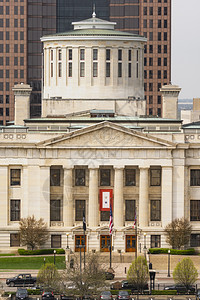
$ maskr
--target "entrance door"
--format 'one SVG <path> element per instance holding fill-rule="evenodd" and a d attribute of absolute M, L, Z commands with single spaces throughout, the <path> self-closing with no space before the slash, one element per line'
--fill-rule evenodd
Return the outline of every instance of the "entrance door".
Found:
<path fill-rule="evenodd" d="M 84 235 L 75 235 L 75 252 L 80 252 L 80 247 L 78 246 L 84 246 Z M 87 250 L 86 245 L 87 247 L 87 240 L 85 235 L 85 251 Z M 84 252 L 84 247 L 81 247 L 81 252 Z"/>
<path fill-rule="evenodd" d="M 103 252 L 109 252 L 110 250 L 110 242 L 111 236 L 109 235 L 101 235 L 100 238 L 100 251 Z"/>
<path fill-rule="evenodd" d="M 126 252 L 136 252 L 136 236 L 134 235 L 126 235 Z"/>

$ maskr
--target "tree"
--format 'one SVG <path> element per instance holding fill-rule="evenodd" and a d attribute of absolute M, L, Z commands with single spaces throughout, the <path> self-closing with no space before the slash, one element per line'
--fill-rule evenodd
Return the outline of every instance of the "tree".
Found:
<path fill-rule="evenodd" d="M 147 263 L 146 259 L 143 256 L 139 256 L 134 260 L 129 268 L 127 276 L 128 281 L 134 285 L 136 286 L 138 291 L 141 292 L 143 291 L 146 284 L 147 284 L 149 275 Z"/>
<path fill-rule="evenodd" d="M 48 289 L 59 292 L 61 288 L 60 286 L 61 284 L 61 279 L 57 269 L 55 265 L 51 263 L 46 263 L 46 264 L 42 266 L 42 267 L 39 271 L 37 277 L 37 283 L 41 285 L 44 289 Z"/>
<path fill-rule="evenodd" d="M 105 270 L 104 265 L 100 262 L 100 258 L 98 254 L 88 254 L 87 257 L 85 267 L 84 269 L 82 265 L 82 271 L 80 271 L 80 263 L 78 257 L 74 257 L 75 261 L 74 262 L 74 266 L 73 268 L 67 267 L 62 276 L 62 278 L 65 282 L 69 282 L 67 283 L 65 292 L 67 293 L 71 292 L 68 288 L 69 285 L 73 286 L 74 290 L 74 292 L 78 294 L 82 297 L 85 295 L 92 294 L 97 294 L 99 289 L 105 286 Z"/>
<path fill-rule="evenodd" d="M 25 245 L 29 247 L 33 250 L 35 247 L 39 247 L 44 244 L 47 240 L 49 236 L 47 228 L 47 225 L 41 217 L 39 220 L 36 220 L 34 216 L 30 216 L 26 218 L 22 218 L 19 223 L 20 225 L 20 240 L 22 245 Z"/>
<path fill-rule="evenodd" d="M 197 280 L 198 278 L 198 274 L 197 270 L 194 265 L 191 259 L 189 258 L 185 258 L 180 262 L 178 263 L 173 272 L 173 278 L 175 282 L 175 283 L 182 284 L 187 288 L 188 291 L 190 285 L 194 284 Z"/>
<path fill-rule="evenodd" d="M 170 245 L 171 245 L 173 249 L 179 249 L 184 246 L 188 245 L 190 239 L 191 231 L 192 227 L 187 219 L 183 218 L 179 219 L 177 218 L 166 226 L 164 232 L 165 230 L 166 238 L 166 242 Z"/>

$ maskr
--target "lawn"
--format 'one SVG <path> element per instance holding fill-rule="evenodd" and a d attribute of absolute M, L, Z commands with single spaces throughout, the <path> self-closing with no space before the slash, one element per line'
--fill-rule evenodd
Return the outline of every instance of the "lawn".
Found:
<path fill-rule="evenodd" d="M 45 259 L 45 263 L 54 263 L 54 257 L 52 256 L 43 256 L 41 257 L 0 257 L 0 269 L 40 269 L 44 263 L 44 257 Z M 56 256 L 55 260 L 56 262 L 56 267 L 59 269 L 65 269 L 65 256 Z"/>

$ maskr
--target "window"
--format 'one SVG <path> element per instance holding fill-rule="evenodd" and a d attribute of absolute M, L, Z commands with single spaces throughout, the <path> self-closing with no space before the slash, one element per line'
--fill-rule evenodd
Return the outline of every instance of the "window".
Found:
<path fill-rule="evenodd" d="M 69 60 L 72 60 L 72 49 L 70 49 L 68 50 Z"/>
<path fill-rule="evenodd" d="M 167 66 L 167 58 L 164 58 L 164 66 Z"/>
<path fill-rule="evenodd" d="M 85 169 L 75 169 L 75 185 L 78 186 L 85 186 Z"/>
<path fill-rule="evenodd" d="M 10 38 L 10 32 L 6 32 L 6 40 L 9 40 Z"/>
<path fill-rule="evenodd" d="M 147 7 L 144 7 L 143 10 L 143 15 L 147 15 Z"/>
<path fill-rule="evenodd" d="M 161 248 L 161 239 L 160 235 L 151 235 L 151 248 Z"/>
<path fill-rule="evenodd" d="M 18 27 L 18 19 L 14 19 L 14 27 Z"/>
<path fill-rule="evenodd" d="M 122 59 L 122 50 L 120 48 L 118 51 L 118 61 L 121 61 Z"/>
<path fill-rule="evenodd" d="M 98 49 L 93 49 L 93 60 L 98 60 Z"/>
<path fill-rule="evenodd" d="M 134 169 L 125 169 L 125 186 L 135 186 L 136 184 L 136 170 Z"/>
<path fill-rule="evenodd" d="M 200 200 L 191 200 L 190 203 L 190 221 L 200 221 Z"/>
<path fill-rule="evenodd" d="M 14 53 L 18 53 L 18 44 L 14 44 Z"/>
<path fill-rule="evenodd" d="M 149 22 L 149 28 L 153 28 L 153 19 L 150 19 Z"/>
<path fill-rule="evenodd" d="M 24 40 L 24 32 L 20 32 L 20 40 Z"/>
<path fill-rule="evenodd" d="M 144 70 L 144 79 L 147 79 L 147 72 L 148 71 Z"/>
<path fill-rule="evenodd" d="M 2 105 L 3 101 L 3 95 L 0 95 L 0 102 Z"/>
<path fill-rule="evenodd" d="M 149 91 L 153 91 L 153 83 L 149 83 Z"/>
<path fill-rule="evenodd" d="M 159 94 L 157 98 L 157 103 L 160 104 L 161 104 L 161 96 Z"/>
<path fill-rule="evenodd" d="M 158 22 L 158 28 L 161 28 L 162 26 L 162 20 L 159 19 Z"/>
<path fill-rule="evenodd" d="M 14 32 L 14 40 L 18 40 L 18 32 Z"/>
<path fill-rule="evenodd" d="M 161 41 L 161 32 L 158 32 L 158 41 Z"/>
<path fill-rule="evenodd" d="M 50 200 L 50 221 L 61 221 L 61 200 Z"/>
<path fill-rule="evenodd" d="M 168 8 L 166 7 L 164 7 L 164 15 L 167 15 L 168 13 Z"/>
<path fill-rule="evenodd" d="M 20 15 L 23 15 L 24 13 L 24 6 L 20 6 Z"/>
<path fill-rule="evenodd" d="M 18 6 L 14 6 L 14 14 L 17 15 L 18 15 Z"/>
<path fill-rule="evenodd" d="M 100 186 L 110 186 L 111 181 L 110 178 L 111 180 L 110 176 L 111 178 L 111 173 L 110 171 L 112 170 L 108 169 L 100 169 Z"/>
<path fill-rule="evenodd" d="M 80 77 L 84 77 L 85 75 L 85 62 L 83 62 L 85 59 L 85 49 L 80 49 L 80 62 L 81 60 L 80 65 Z"/>
<path fill-rule="evenodd" d="M 98 77 L 98 63 L 97 62 L 93 62 L 93 77 Z"/>
<path fill-rule="evenodd" d="M 125 221 L 134 221 L 135 219 L 135 200 L 125 200 Z"/>
<path fill-rule="evenodd" d="M 69 62 L 68 67 L 68 76 L 71 77 L 72 77 L 72 62 Z"/>
<path fill-rule="evenodd" d="M 151 221 L 160 221 L 161 219 L 161 201 L 159 200 L 152 200 L 150 201 L 151 209 L 150 207 L 151 211 Z"/>
<path fill-rule="evenodd" d="M 60 183 L 60 177 L 61 169 L 59 168 L 51 168 L 50 171 L 50 186 L 58 186 L 62 185 Z"/>
<path fill-rule="evenodd" d="M 24 19 L 20 19 L 20 27 L 22 27 L 23 29 L 24 25 Z"/>
<path fill-rule="evenodd" d="M 118 77 L 121 78 L 122 76 L 122 63 L 118 63 Z"/>
<path fill-rule="evenodd" d="M 153 45 L 149 45 L 149 53 L 153 53 Z"/>
<path fill-rule="evenodd" d="M 150 171 L 150 185 L 153 186 L 160 186 L 161 184 L 161 168 L 151 168 Z"/>
<path fill-rule="evenodd" d="M 83 245 L 85 245 L 85 251 L 87 251 L 87 240 L 86 236 L 82 235 L 75 235 L 75 252 L 80 252 L 80 247 L 78 246 Z M 82 247 L 81 250 L 81 252 L 84 252 L 84 247 Z"/>
<path fill-rule="evenodd" d="M 161 7 L 158 7 L 158 15 L 161 15 Z"/>
<path fill-rule="evenodd" d="M 161 117 L 161 108 L 158 108 L 157 111 L 157 116 L 160 117 Z"/>
<path fill-rule="evenodd" d="M 9 57 L 6 57 L 6 66 L 9 66 L 10 61 Z"/>
<path fill-rule="evenodd" d="M 9 95 L 6 95 L 6 104 L 9 104 Z"/>
<path fill-rule="evenodd" d="M 191 170 L 190 171 L 190 186 L 200 186 L 200 169 L 193 169 Z"/>
<path fill-rule="evenodd" d="M 153 79 L 153 70 L 149 70 L 149 79 Z"/>
<path fill-rule="evenodd" d="M 158 53 L 161 53 L 161 45 L 158 45 Z"/>
<path fill-rule="evenodd" d="M 0 107 L 0 116 L 3 116 L 3 109 L 4 108 Z"/>
<path fill-rule="evenodd" d="M 14 70 L 14 78 L 18 78 L 18 70 Z"/>
<path fill-rule="evenodd" d="M 167 45 L 164 45 L 164 53 L 167 53 Z"/>
<path fill-rule="evenodd" d="M 161 66 L 161 58 L 159 56 L 158 60 L 158 64 L 157 62 L 158 66 Z"/>
<path fill-rule="evenodd" d="M 164 79 L 167 79 L 167 70 L 164 70 Z"/>
<path fill-rule="evenodd" d="M 10 200 L 10 221 L 20 221 L 20 200 Z"/>
<path fill-rule="evenodd" d="M 149 7 L 149 15 L 153 15 L 153 7 Z"/>
<path fill-rule="evenodd" d="M 197 234 L 191 234 L 190 241 L 190 247 L 200 247 L 200 234 L 199 233 Z"/>
<path fill-rule="evenodd" d="M 106 62 L 106 77 L 110 77 L 110 63 L 108 62 Z"/>
<path fill-rule="evenodd" d="M 20 53 L 24 53 L 24 45 L 22 44 L 20 44 Z"/>
<path fill-rule="evenodd" d="M 6 116 L 9 116 L 9 108 L 6 108 Z"/>
<path fill-rule="evenodd" d="M 164 41 L 167 41 L 167 32 L 164 32 Z"/>
<path fill-rule="evenodd" d="M 10 172 L 10 185 L 13 186 L 17 186 L 21 184 L 21 169 L 11 169 Z"/>
<path fill-rule="evenodd" d="M 131 78 L 131 63 L 128 63 L 128 77 Z"/>
<path fill-rule="evenodd" d="M 58 77 L 62 77 L 62 64 L 60 61 L 58 64 Z"/>
<path fill-rule="evenodd" d="M 51 248 L 61 248 L 62 247 L 61 244 L 61 235 L 51 235 Z"/>
<path fill-rule="evenodd" d="M 158 70 L 158 76 L 157 74 L 158 79 L 161 79 L 161 70 Z"/>
<path fill-rule="evenodd" d="M 10 20 L 8 19 L 6 19 L 6 27 L 10 27 Z"/>
<path fill-rule="evenodd" d="M 164 28 L 167 28 L 168 27 L 167 22 L 167 20 L 164 20 Z"/>
<path fill-rule="evenodd" d="M 149 41 L 153 41 L 153 32 L 149 32 Z"/>
<path fill-rule="evenodd" d="M 153 109 L 151 108 L 149 108 L 149 115 L 153 115 Z"/>
<path fill-rule="evenodd" d="M 6 70 L 6 78 L 9 78 L 10 72 L 9 70 Z"/>
<path fill-rule="evenodd" d="M 145 18 L 143 21 L 143 27 L 146 28 L 147 28 L 147 20 Z"/>
<path fill-rule="evenodd" d="M 19 247 L 20 245 L 20 237 L 19 233 L 11 233 L 10 236 L 10 247 Z"/>
<path fill-rule="evenodd" d="M 75 221 L 83 221 L 83 212 L 85 212 L 85 200 L 75 200 Z"/>
<path fill-rule="evenodd" d="M 110 49 L 106 49 L 106 60 L 110 60 Z"/>
<path fill-rule="evenodd" d="M 160 91 L 161 85 L 161 83 L 158 83 L 157 88 L 158 91 Z"/>

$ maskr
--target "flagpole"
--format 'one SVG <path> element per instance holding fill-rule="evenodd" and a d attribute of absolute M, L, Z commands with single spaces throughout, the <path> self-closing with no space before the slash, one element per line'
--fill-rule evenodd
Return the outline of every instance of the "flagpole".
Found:
<path fill-rule="evenodd" d="M 137 208 L 135 208 L 135 221 L 134 219 L 135 225 L 135 230 L 136 244 L 135 258 L 137 258 Z"/>
<path fill-rule="evenodd" d="M 112 267 L 112 233 L 110 236 L 110 270 Z"/>
<path fill-rule="evenodd" d="M 85 244 L 86 239 L 85 230 L 84 231 L 84 271 L 85 269 L 85 254 L 86 242 Z"/>
<path fill-rule="evenodd" d="M 84 271 L 85 269 L 85 258 L 86 244 L 86 233 L 85 235 L 86 229 L 86 221 L 85 214 L 85 210 L 83 210 L 83 224 L 84 238 Z"/>

